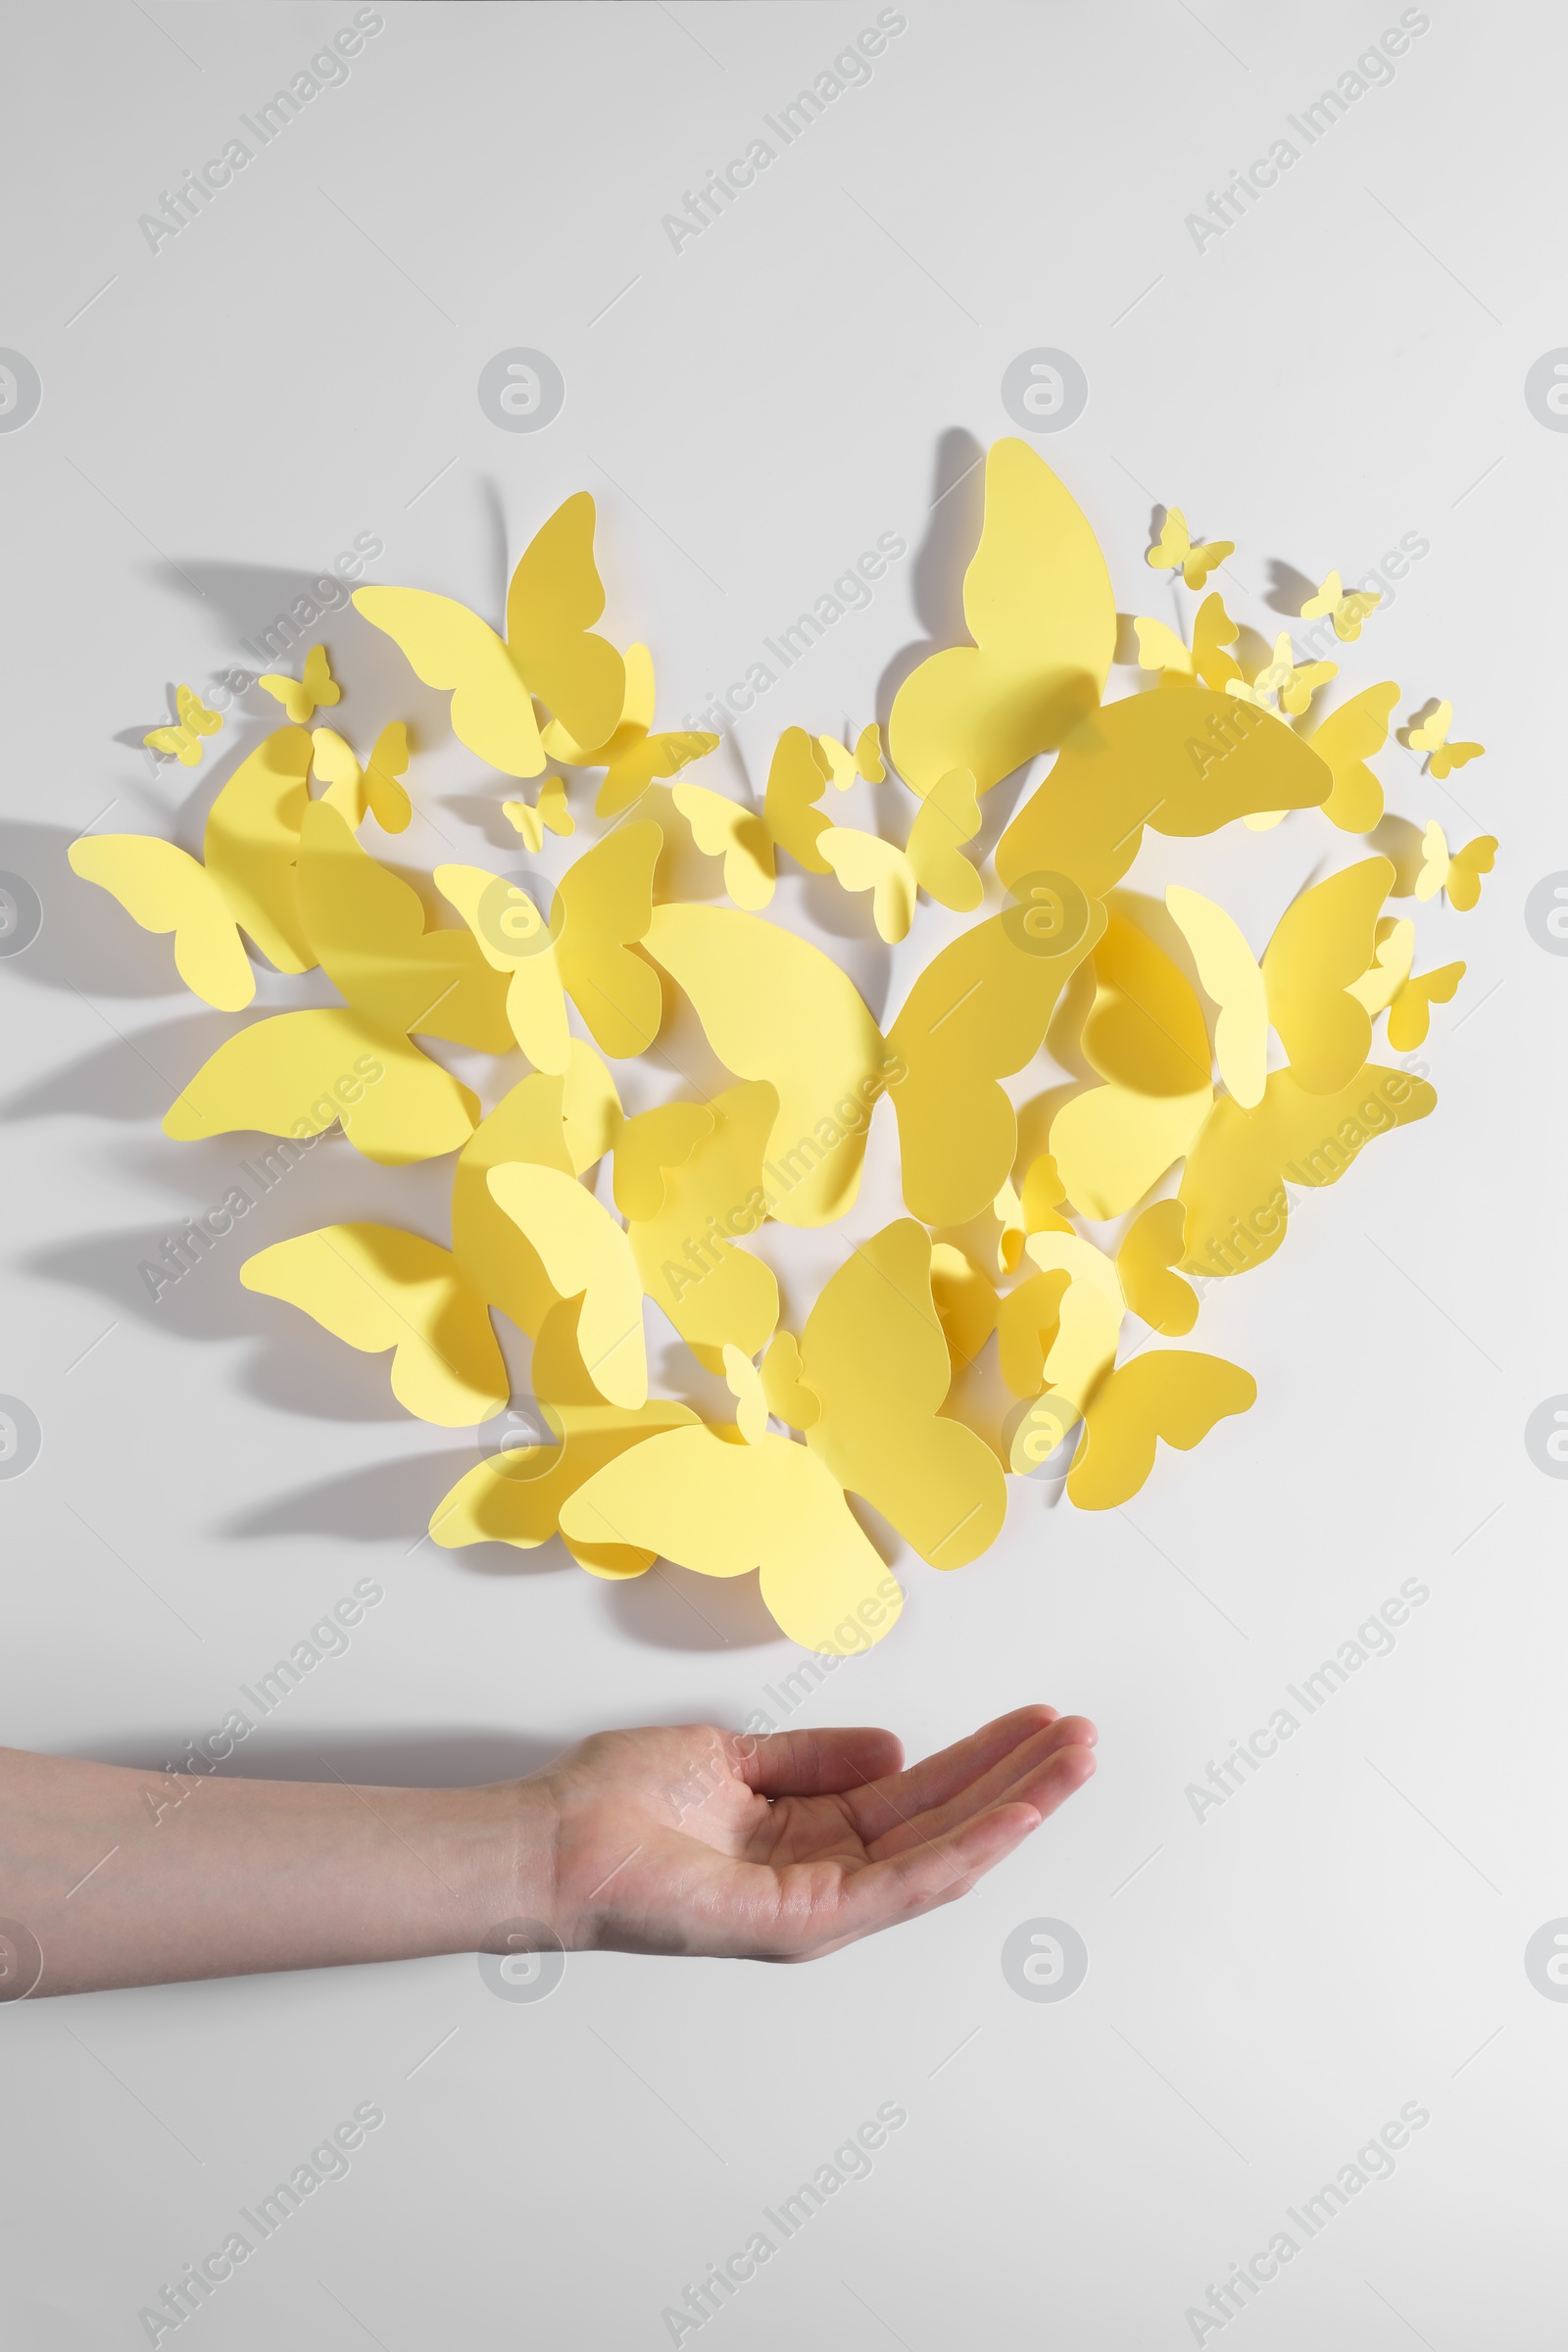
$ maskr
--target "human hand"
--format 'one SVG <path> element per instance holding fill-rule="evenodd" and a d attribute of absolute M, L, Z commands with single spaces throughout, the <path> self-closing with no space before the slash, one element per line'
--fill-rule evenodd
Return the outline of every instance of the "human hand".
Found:
<path fill-rule="evenodd" d="M 583 1740 L 545 1771 L 514 1785 L 522 1814 L 516 1908 L 552 1930 L 565 1946 L 795 1961 L 810 1959 L 959 1897 L 1093 1775 L 1096 1729 L 1088 1720 L 1037 1704 L 1006 1715 L 906 1771 L 896 1736 L 878 1729 L 832 1729 L 749 1737 L 702 1725 L 604 1733 Z"/>

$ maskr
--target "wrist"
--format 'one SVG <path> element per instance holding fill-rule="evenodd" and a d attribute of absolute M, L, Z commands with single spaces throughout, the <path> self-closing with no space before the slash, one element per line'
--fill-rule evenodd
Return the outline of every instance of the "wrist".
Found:
<path fill-rule="evenodd" d="M 555 1805 L 541 1780 L 526 1780 L 485 1786 L 461 1792 L 466 1801 L 460 1833 L 460 1853 L 454 1857 L 465 1876 L 465 1911 L 468 1934 L 462 1949 L 502 1950 L 521 1948 L 508 1934 L 520 1922 L 535 1924 L 565 1942 L 555 1866 L 557 1818 Z"/>

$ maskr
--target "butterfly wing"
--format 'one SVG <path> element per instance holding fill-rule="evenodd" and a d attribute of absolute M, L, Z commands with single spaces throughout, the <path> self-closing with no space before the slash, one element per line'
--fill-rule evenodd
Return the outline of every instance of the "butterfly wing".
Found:
<path fill-rule="evenodd" d="M 315 699 L 306 685 L 282 673 L 265 673 L 259 677 L 258 684 L 282 706 L 286 716 L 293 725 L 303 726 L 310 720 L 316 707 Z"/>
<path fill-rule="evenodd" d="M 873 783 L 880 783 L 886 780 L 887 771 L 882 758 L 880 727 L 873 722 L 862 729 L 856 741 L 854 757 L 856 770 L 864 780 Z"/>
<path fill-rule="evenodd" d="M 1015 1159 L 1017 1131 L 1013 1106 L 998 1081 L 1023 1067 L 1040 1049 L 1063 984 L 1094 947 L 1105 923 L 1103 906 L 1092 900 L 1083 905 L 1081 929 L 1036 938 L 1028 930 L 1031 911 L 1016 908 L 974 925 L 941 951 L 918 976 L 886 1041 L 905 1069 L 889 1083 L 899 1128 L 905 1201 L 911 1214 L 931 1226 L 960 1225 L 994 1200 Z"/>
<path fill-rule="evenodd" d="M 1400 695 L 1397 683 L 1386 681 L 1364 689 L 1326 717 L 1307 738 L 1313 750 L 1330 765 L 1334 787 L 1323 806 L 1325 815 L 1341 829 L 1354 833 L 1369 833 L 1381 819 L 1384 808 L 1384 788 L 1365 761 L 1386 745 L 1391 716 Z"/>
<path fill-rule="evenodd" d="M 996 1455 L 972 1430 L 940 1414 L 953 1376 L 948 1345 L 932 1299 L 930 1236 L 912 1219 L 900 1219 L 857 1249 L 819 1294 L 800 1338 L 805 1382 L 821 1402 L 821 1413 L 806 1432 L 806 1446 L 825 1463 L 839 1485 L 863 1496 L 931 1565 L 954 1569 L 978 1556 L 1000 1533 L 1006 1506 L 1004 1478 Z"/>
<path fill-rule="evenodd" d="M 630 949 L 647 935 L 652 914 L 653 878 L 663 838 L 662 828 L 653 820 L 640 820 L 615 828 L 575 862 L 559 884 L 561 929 L 555 952 L 563 982 L 603 1053 L 621 1059 L 644 1053 L 658 1036 L 663 1013 L 658 973 Z"/>
<path fill-rule="evenodd" d="M 1335 612 L 1343 598 L 1343 582 L 1338 570 L 1334 570 L 1327 575 L 1312 598 L 1300 608 L 1300 618 L 1324 617 Z"/>
<path fill-rule="evenodd" d="M 788 852 L 807 871 L 824 874 L 831 870 L 819 847 L 820 836 L 832 821 L 816 808 L 828 778 L 814 755 L 811 740 L 801 727 L 790 727 L 782 733 L 771 760 L 764 801 L 763 821 L 773 843 Z"/>
<path fill-rule="evenodd" d="M 880 938 L 893 945 L 906 937 L 915 905 L 916 881 L 912 866 L 902 849 L 862 830 L 828 825 L 818 838 L 818 847 L 847 892 L 873 892 L 873 918 Z"/>
<path fill-rule="evenodd" d="M 1435 819 L 1425 826 L 1422 847 L 1422 865 L 1413 887 L 1413 894 L 1418 902 L 1428 902 L 1437 896 L 1448 882 L 1451 860 L 1444 829 Z"/>
<path fill-rule="evenodd" d="M 612 745 L 606 775 L 595 803 L 596 814 L 613 816 L 632 805 L 657 780 L 671 777 L 717 749 L 718 736 L 701 731 L 655 733 L 636 732 L 624 746 Z"/>
<path fill-rule="evenodd" d="M 1180 886 L 1170 885 L 1165 893 L 1166 905 L 1192 950 L 1200 985 L 1220 1009 L 1215 1031 L 1215 1054 L 1225 1086 L 1244 1107 L 1253 1107 L 1261 1101 L 1267 1073 L 1268 1002 L 1262 972 L 1243 933 L 1230 915 L 1213 902 Z"/>
<path fill-rule="evenodd" d="M 1027 444 L 1010 437 L 992 444 L 985 466 L 985 515 L 980 541 L 963 582 L 964 613 L 974 646 L 945 649 L 924 661 L 898 688 L 890 719 L 890 755 L 899 773 L 922 796 L 956 766 L 969 769 L 981 794 L 1037 753 L 1054 749 L 1102 695 L 1116 641 L 1115 601 L 1108 574 L 1091 525 L 1059 480 Z"/>
<path fill-rule="evenodd" d="M 656 1219 L 666 1196 L 666 1173 L 682 1168 L 714 1126 L 714 1112 L 705 1104 L 678 1101 L 660 1105 L 623 1121 L 614 1140 L 612 1185 L 616 1206 L 628 1221 Z"/>
<path fill-rule="evenodd" d="M 1445 743 L 1452 717 L 1452 706 L 1450 701 L 1442 701 L 1425 719 L 1408 730 L 1409 748 L 1428 753 L 1436 751 Z"/>
<path fill-rule="evenodd" d="M 651 1398 L 639 1408 L 617 1407 L 597 1398 L 590 1404 L 544 1402 L 543 1415 L 557 1437 L 555 1445 L 496 1453 L 474 1466 L 437 1504 L 428 1528 L 437 1546 L 452 1549 L 483 1542 L 502 1542 L 523 1550 L 539 1547 L 559 1532 L 563 1507 L 597 1472 L 631 1447 L 669 1430 L 696 1424 L 698 1416 L 682 1403 Z M 650 1547 L 564 1536 L 568 1551 L 591 1574 L 615 1580 L 645 1572 L 656 1555 Z"/>
<path fill-rule="evenodd" d="M 568 498 L 543 525 L 524 551 L 513 574 L 507 601 L 507 644 L 511 656 L 532 692 L 537 692 L 578 743 L 597 745 L 612 733 L 623 707 L 626 679 L 622 657 L 612 643 L 592 630 L 605 610 L 605 593 L 594 559 L 595 505 L 590 493 L 580 492 Z"/>
<path fill-rule="evenodd" d="M 350 1004 L 379 1025 L 428 1034 L 490 1053 L 507 1052 L 513 1039 L 505 1009 L 506 988 L 467 929 L 425 930 L 424 908 L 416 891 L 364 851 L 341 812 L 318 800 L 305 808 L 300 835 L 299 891 L 305 929 L 323 967 Z"/>
<path fill-rule="evenodd" d="M 644 1290 L 709 1371 L 720 1370 L 724 1346 L 737 1345 L 749 1359 L 767 1344 L 778 1320 L 778 1284 L 768 1264 L 737 1245 L 763 1225 L 776 1186 L 764 1178 L 762 1159 L 779 1106 L 776 1090 L 764 1081 L 749 1081 L 720 1091 L 708 1107 L 709 1129 L 695 1135 L 687 1157 L 662 1171 L 660 1200 L 650 1215 L 634 1215 L 628 1228 Z M 690 1114 L 696 1105 L 669 1105 Z M 618 1140 L 616 1184 L 621 1182 Z"/>
<path fill-rule="evenodd" d="M 1222 1358 L 1192 1351 L 1170 1349 L 1142 1352 L 1109 1374 L 1087 1404 L 1083 1439 L 1067 1480 L 1067 1497 L 1082 1509 L 1118 1508 L 1141 1489 L 1153 1466 L 1157 1439 L 1184 1451 L 1195 1447 L 1222 1418 L 1248 1410 L 1256 1398 L 1256 1383 L 1248 1372 Z"/>
<path fill-rule="evenodd" d="M 1398 1053 L 1411 1053 L 1424 1042 L 1429 1032 L 1431 1004 L 1451 1002 L 1467 968 L 1463 961 L 1456 961 L 1422 975 L 1412 975 L 1399 990 L 1390 1007 L 1387 1033 L 1390 1046 Z"/>
<path fill-rule="evenodd" d="M 1342 641 L 1352 642 L 1358 640 L 1363 623 L 1382 601 L 1382 592 L 1357 591 L 1342 597 L 1333 614 L 1335 632 Z"/>
<path fill-rule="evenodd" d="M 977 835 L 982 823 L 973 778 L 966 770 L 956 769 L 940 779 L 920 805 L 911 826 L 906 847 L 907 859 L 918 885 L 939 903 L 956 911 L 972 912 L 982 904 L 983 886 L 978 871 L 962 852 L 962 846 Z"/>
<path fill-rule="evenodd" d="M 1177 508 L 1169 508 L 1157 543 L 1147 552 L 1146 561 L 1152 568 L 1174 569 L 1184 564 L 1192 546 L 1184 513 Z"/>
<path fill-rule="evenodd" d="M 706 856 L 724 858 L 724 889 L 737 906 L 754 912 L 770 903 L 776 885 L 772 843 L 762 819 L 722 795 L 696 784 L 676 784 L 672 793 L 674 804 L 691 828 L 696 847 Z"/>
<path fill-rule="evenodd" d="M 1156 618 L 1139 617 L 1133 621 L 1139 651 L 1138 665 L 1142 670 L 1161 672 L 1161 684 L 1181 682 L 1194 683 L 1196 676 L 1193 656 L 1180 636 L 1165 622 Z"/>
<path fill-rule="evenodd" d="M 210 737 L 221 729 L 224 720 L 220 712 L 208 709 L 194 690 L 184 685 L 176 687 L 176 710 L 180 723 L 199 737 Z"/>
<path fill-rule="evenodd" d="M 573 1177 L 537 1163 L 521 1162 L 493 1167 L 486 1178 L 493 1197 L 537 1252 L 551 1285 L 562 1299 L 582 1297 L 577 1335 L 582 1360 L 599 1394 L 609 1402 L 633 1409 L 647 1402 L 647 1365 L 642 1317 L 642 1287 L 629 1238 L 592 1194 Z"/>
<path fill-rule="evenodd" d="M 1449 904 L 1457 911 L 1469 911 L 1478 904 L 1481 893 L 1481 877 L 1493 870 L 1497 845 L 1496 837 L 1483 836 L 1473 840 L 1451 858 L 1446 884 Z"/>
<path fill-rule="evenodd" d="M 1202 588 L 1210 571 L 1222 564 L 1235 551 L 1235 542 L 1217 541 L 1189 548 L 1182 566 L 1184 580 L 1188 590 L 1196 592 Z"/>
<path fill-rule="evenodd" d="M 444 1427 L 471 1426 L 497 1413 L 509 1396 L 509 1379 L 482 1296 L 466 1277 L 454 1253 L 415 1234 L 376 1224 L 355 1223 L 326 1227 L 274 1245 L 246 1260 L 239 1273 L 246 1289 L 288 1301 L 352 1348 L 368 1353 L 393 1352 L 391 1387 L 399 1401 L 415 1416 Z"/>
<path fill-rule="evenodd" d="M 555 1170 L 568 1178 L 576 1173 L 565 1135 L 563 1077 L 537 1071 L 519 1080 L 473 1131 L 459 1155 L 453 1178 L 451 1224 L 454 1253 L 470 1283 L 532 1339 L 558 1297 L 535 1248 L 491 1193 L 488 1181 L 491 1170 L 521 1160 Z"/>
<path fill-rule="evenodd" d="M 854 1520 L 837 1480 L 807 1447 L 770 1434 L 758 1446 L 727 1443 L 704 1425 L 649 1438 L 605 1466 L 563 1505 L 560 1521 L 569 1540 L 631 1542 L 700 1574 L 733 1578 L 760 1567 L 762 1598 L 782 1630 L 801 1645 L 829 1654 L 850 1654 L 882 1638 L 899 1613 L 903 1597 L 874 1547 Z"/>
<path fill-rule="evenodd" d="M 1153 1330 L 1166 1337 L 1184 1336 L 1196 1323 L 1199 1300 L 1191 1285 L 1172 1270 L 1184 1256 L 1185 1212 L 1179 1200 L 1166 1200 L 1151 1204 L 1132 1222 L 1118 1249 L 1115 1263 L 1119 1285 L 1128 1307 Z"/>
<path fill-rule="evenodd" d="M 1132 695 L 1092 713 L 1067 737 L 1052 769 L 998 842 L 995 860 L 1000 879 L 1015 892 L 1031 874 L 1068 876 L 1090 900 L 1102 897 L 1125 874 L 1137 854 L 1145 824 L 1177 838 L 1200 835 L 1252 812 L 1322 805 L 1333 786 L 1329 767 L 1293 728 L 1213 689 L 1172 687 L 1169 691 Z"/>
<path fill-rule="evenodd" d="M 461 1148 L 472 1132 L 478 1108 L 476 1097 L 396 1031 L 378 1027 L 346 1007 L 318 1007 L 286 1013 L 251 1024 L 229 1037 L 184 1086 L 163 1121 L 164 1132 L 174 1140 L 193 1140 L 248 1129 L 308 1142 L 340 1120 L 348 1140 L 367 1157 L 386 1166 L 420 1161 Z"/>
<path fill-rule="evenodd" d="M 217 879 L 185 852 L 163 838 L 129 835 L 88 836 L 72 843 L 68 859 L 76 875 L 109 891 L 143 929 L 159 934 L 174 933 L 175 966 L 187 986 L 206 1003 L 221 1010 L 239 1010 L 253 1002 L 255 975 L 236 928 L 235 917 Z"/>
<path fill-rule="evenodd" d="M 529 691 L 502 640 L 479 616 L 453 599 L 422 590 L 373 586 L 355 591 L 352 601 L 362 616 L 394 640 L 423 683 L 452 693 L 451 723 L 458 738 L 480 758 L 509 776 L 529 777 L 542 773 L 546 763 Z"/>
<path fill-rule="evenodd" d="M 1298 896 L 1283 915 L 1261 962 L 1269 1018 L 1279 1035 L 1300 1087 L 1312 1095 L 1336 1094 L 1364 1063 L 1371 1044 L 1371 1019 L 1364 1004 L 1349 992 L 1374 960 L 1376 923 L 1396 872 L 1391 860 L 1377 856 L 1346 868 Z"/>
<path fill-rule="evenodd" d="M 642 946 L 690 999 L 714 1054 L 736 1076 L 768 1081 L 778 1093 L 778 1108 L 767 1146 L 774 1217 L 789 1225 L 818 1225 L 842 1215 L 858 1195 L 871 1102 L 884 1084 L 889 1050 L 849 976 L 808 941 L 752 914 L 705 905 L 669 904 L 656 907 Z"/>
<path fill-rule="evenodd" d="M 401 779 L 409 766 L 410 755 L 406 724 L 394 721 L 381 729 L 362 777 L 365 797 L 381 829 L 389 833 L 405 831 L 412 818 L 412 803 Z"/>
<path fill-rule="evenodd" d="M 326 649 L 319 643 L 308 649 L 303 665 L 303 687 L 312 708 L 335 706 L 341 700 L 341 688 L 332 678 Z"/>

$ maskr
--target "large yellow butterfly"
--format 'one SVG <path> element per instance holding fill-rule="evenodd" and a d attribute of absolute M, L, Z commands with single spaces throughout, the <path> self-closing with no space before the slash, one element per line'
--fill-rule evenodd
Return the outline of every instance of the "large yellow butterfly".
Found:
<path fill-rule="evenodd" d="M 1364 621 L 1382 601 L 1382 591 L 1345 592 L 1340 573 L 1336 570 L 1327 575 L 1314 595 L 1301 608 L 1301 618 L 1331 616 L 1337 637 L 1344 641 L 1357 640 Z"/>
<path fill-rule="evenodd" d="M 318 707 L 334 707 L 341 698 L 341 687 L 332 679 L 326 649 L 319 644 L 308 649 L 303 665 L 303 678 L 300 682 L 280 673 L 267 673 L 258 678 L 259 685 L 281 704 L 289 720 L 298 725 L 308 724 Z"/>
<path fill-rule="evenodd" d="M 964 616 L 975 645 L 939 651 L 920 663 L 899 688 L 891 712 L 889 735 L 892 764 L 922 797 L 955 767 L 969 770 L 981 795 L 1034 755 L 1055 748 L 1078 719 L 1100 702 L 1113 656 L 1117 630 L 1110 577 L 1089 522 L 1062 484 L 1028 445 L 1012 437 L 993 444 L 985 462 L 985 526 L 963 583 Z"/>
<path fill-rule="evenodd" d="M 203 864 L 166 839 L 130 835 L 85 836 L 71 845 L 70 861 L 76 874 L 108 890 L 145 930 L 174 934 L 176 969 L 195 994 L 221 1010 L 240 1010 L 254 999 L 254 975 L 238 934 L 242 927 L 278 970 L 297 974 L 316 964 L 298 903 L 296 865 L 312 753 L 311 737 L 300 727 L 277 729 L 251 754 L 221 789 L 207 818 Z"/>
<path fill-rule="evenodd" d="M 1452 719 L 1452 704 L 1444 700 L 1425 720 L 1409 729 L 1407 738 L 1410 748 L 1429 753 L 1428 771 L 1435 780 L 1442 781 L 1453 770 L 1484 755 L 1485 746 L 1475 742 L 1447 743 L 1447 731 Z"/>
<path fill-rule="evenodd" d="M 844 1500 L 853 1491 L 882 1513 L 919 1555 L 939 1567 L 956 1567 L 979 1555 L 999 1530 L 1005 1510 L 1004 1479 L 994 1453 L 970 1429 L 940 1414 L 953 1373 L 931 1295 L 931 1240 L 913 1220 L 900 1220 L 860 1247 L 822 1290 L 797 1345 L 781 1333 L 770 1350 L 760 1385 L 732 1361 L 728 1367 L 742 1402 L 735 1444 L 706 1426 L 653 1438 L 605 1466 L 564 1505 L 561 1524 L 570 1536 L 642 1544 L 698 1573 L 730 1577 L 760 1567 L 763 1599 L 787 1634 L 807 1646 L 837 1655 L 870 1645 L 897 1614 L 898 1602 L 879 1605 L 886 1571 Z M 793 1405 L 806 1422 L 804 1446 L 768 1432 L 756 1393 L 760 1384 L 765 1401 Z"/>
<path fill-rule="evenodd" d="M 1433 820 L 1426 826 L 1423 841 L 1423 863 L 1413 889 L 1418 901 L 1428 901 L 1444 890 L 1454 910 L 1473 910 L 1481 894 L 1481 877 L 1493 870 L 1497 844 L 1496 836 L 1478 836 L 1461 849 L 1450 853 L 1443 827 Z"/>
<path fill-rule="evenodd" d="M 521 778 L 541 773 L 547 763 L 530 697 L 536 692 L 579 742 L 599 744 L 612 733 L 622 707 L 626 676 L 621 655 L 591 627 L 604 612 L 605 596 L 593 556 L 595 510 L 591 495 L 579 492 L 565 502 L 536 534 L 517 564 L 508 591 L 505 641 L 469 609 L 450 598 L 420 590 L 373 586 L 354 592 L 355 609 L 397 643 L 424 684 L 452 691 L 452 726 L 462 743 L 504 773 Z"/>
<path fill-rule="evenodd" d="M 206 708 L 197 694 L 188 685 L 180 684 L 176 689 L 177 725 L 158 727 L 144 735 L 143 744 L 164 755 L 175 757 L 182 765 L 195 766 L 201 759 L 204 739 L 221 730 L 223 720 L 220 713 Z"/>
<path fill-rule="evenodd" d="M 1267 1080 L 1267 1037 L 1271 1024 L 1282 1039 L 1298 1083 L 1312 1096 L 1337 1093 L 1365 1061 L 1371 1041 L 1370 1016 L 1353 990 L 1373 959 L 1376 921 L 1396 872 L 1388 858 L 1372 857 L 1302 892 L 1285 911 L 1259 963 L 1233 918 L 1212 901 L 1173 884 L 1166 891 L 1166 905 L 1192 950 L 1201 985 L 1220 1009 L 1214 1042 L 1220 1072 L 1235 1101 L 1249 1110 L 1261 1102 Z"/>
<path fill-rule="evenodd" d="M 618 718 L 605 741 L 587 738 L 587 749 L 560 718 L 549 723 L 542 734 L 544 752 L 569 766 L 607 769 L 594 807 L 599 815 L 616 815 L 634 804 L 655 780 L 671 777 L 717 748 L 718 736 L 699 731 L 652 733 L 655 703 L 655 678 L 651 654 L 644 644 L 629 645 L 624 658 L 625 683 Z"/>
<path fill-rule="evenodd" d="M 1235 552 L 1235 543 L 1222 541 L 1196 545 L 1191 541 L 1185 517 L 1180 509 L 1170 508 L 1157 544 L 1148 551 L 1146 561 L 1152 567 L 1165 569 L 1181 568 L 1186 586 L 1194 592 L 1204 586 L 1209 572 Z"/>

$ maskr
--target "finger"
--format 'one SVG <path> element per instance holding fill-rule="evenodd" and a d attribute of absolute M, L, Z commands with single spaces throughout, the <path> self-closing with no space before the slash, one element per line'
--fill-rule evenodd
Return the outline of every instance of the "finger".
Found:
<path fill-rule="evenodd" d="M 867 1841 L 869 1851 L 876 1859 L 895 1854 L 917 1842 L 939 1838 L 996 1805 L 1020 1798 L 1028 1802 L 1031 1784 L 1055 1756 L 1069 1750 L 1091 1752 L 1098 1737 L 1094 1724 L 1080 1715 L 1061 1718 L 1022 1741 L 944 1804 L 930 1807 L 892 1827 L 879 1838 Z"/>
<path fill-rule="evenodd" d="M 1057 1721 L 1056 1709 L 1038 1704 L 1018 1709 L 988 1724 L 950 1746 L 856 1794 L 854 1809 L 857 1828 L 867 1841 L 958 1793 L 1026 1740 Z"/>
<path fill-rule="evenodd" d="M 877 1777 L 896 1774 L 903 1758 L 903 1745 L 892 1732 L 872 1727 L 830 1728 L 755 1737 L 737 1736 L 734 1747 L 735 1766 L 743 1781 L 758 1793 L 768 1796 L 807 1796 L 858 1789 Z"/>
<path fill-rule="evenodd" d="M 1041 1816 L 1029 1803 L 1009 1803 L 989 1809 L 948 1836 L 872 1864 L 844 1882 L 840 1900 L 832 1914 L 814 1924 L 828 1933 L 829 1942 L 812 1946 L 815 1951 L 831 1949 L 918 1916 L 959 1898 L 1040 1826 Z"/>

